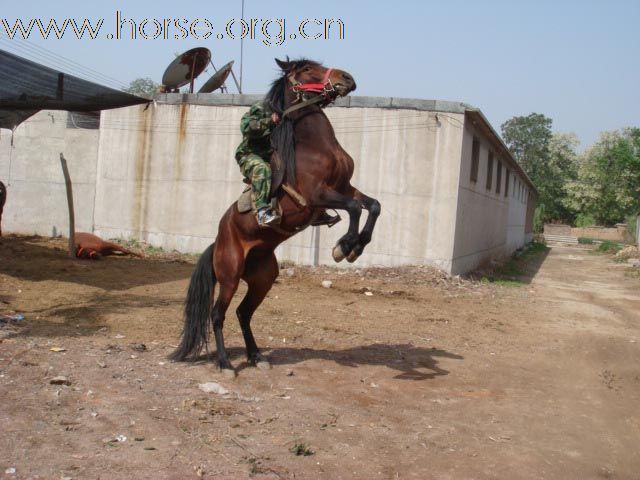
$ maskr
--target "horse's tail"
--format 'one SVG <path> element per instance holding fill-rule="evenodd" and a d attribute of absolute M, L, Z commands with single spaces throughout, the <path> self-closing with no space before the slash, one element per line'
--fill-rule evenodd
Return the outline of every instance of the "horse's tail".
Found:
<path fill-rule="evenodd" d="M 168 357 L 173 361 L 196 360 L 202 348 L 207 348 L 208 338 L 210 327 L 210 312 L 214 287 L 216 282 L 215 273 L 213 269 L 213 257 L 214 243 L 207 248 L 200 257 L 192 274 L 185 303 L 185 321 L 180 344 L 174 352 Z"/>

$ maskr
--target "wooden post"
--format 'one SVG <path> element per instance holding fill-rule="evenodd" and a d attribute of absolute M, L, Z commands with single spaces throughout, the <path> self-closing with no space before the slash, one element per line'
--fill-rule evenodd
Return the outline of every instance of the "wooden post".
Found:
<path fill-rule="evenodd" d="M 69 214 L 69 255 L 73 258 L 75 258 L 75 220 L 73 198 L 72 185 L 66 162 L 63 153 L 60 153 L 60 160 L 65 181 Z"/>

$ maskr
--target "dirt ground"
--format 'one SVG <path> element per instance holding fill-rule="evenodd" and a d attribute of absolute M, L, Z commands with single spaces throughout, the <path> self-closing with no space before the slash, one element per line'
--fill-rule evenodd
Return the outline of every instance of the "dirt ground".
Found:
<path fill-rule="evenodd" d="M 110 258 L 95 262 L 67 259 L 62 240 L 10 236 L 0 239 L 0 312 L 23 312 L 25 321 L 0 325 L 0 478 L 143 479 L 234 478 L 279 479 L 639 479 L 640 470 L 640 279 L 626 275 L 628 267 L 583 249 L 556 247 L 529 258 L 521 281 L 491 283 L 446 277 L 428 268 L 379 269 L 343 271 L 331 268 L 282 268 L 279 280 L 253 320 L 255 337 L 273 365 L 269 370 L 247 367 L 240 329 L 232 312 L 224 329 L 238 375 L 234 380 L 218 372 L 210 362 L 174 363 L 165 359 L 176 344 L 182 327 L 181 308 L 194 260 L 168 256 L 154 259 Z M 199 384 L 216 381 L 230 392 L 224 395 L 201 391 Z M 50 383 L 57 376 L 65 376 L 68 385 Z M 332 280 L 332 288 L 322 288 L 322 280 Z"/>

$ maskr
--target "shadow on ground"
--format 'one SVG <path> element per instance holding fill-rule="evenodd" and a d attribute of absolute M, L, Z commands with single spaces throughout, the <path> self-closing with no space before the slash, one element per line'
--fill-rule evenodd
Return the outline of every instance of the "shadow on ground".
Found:
<path fill-rule="evenodd" d="M 386 344 L 376 343 L 340 350 L 335 350 L 304 348 L 283 348 L 265 349 L 265 356 L 272 365 L 292 365 L 311 360 L 320 360 L 331 361 L 343 366 L 355 368 L 363 365 L 382 366 L 401 372 L 393 378 L 418 381 L 432 379 L 438 376 L 448 375 L 449 371 L 439 367 L 439 358 L 463 360 L 463 356 L 440 349 L 419 347 L 409 344 Z M 251 366 L 245 361 L 245 350 L 241 348 L 227 348 L 231 360 L 244 360 L 237 367 L 238 372 Z M 197 363 L 210 362 L 215 362 L 215 352 L 199 358 Z"/>
<path fill-rule="evenodd" d="M 18 279 L 29 281 L 54 281 L 75 283 L 100 288 L 104 290 L 126 290 L 138 286 L 151 285 L 188 278 L 194 266 L 183 262 L 142 261 L 136 258 L 110 256 L 97 261 L 70 259 L 67 250 L 58 246 L 62 240 L 51 240 L 41 237 L 7 236 L 0 239 L 0 272 Z M 31 261 L 37 258 L 37 262 Z"/>
<path fill-rule="evenodd" d="M 530 284 L 537 274 L 544 263 L 551 249 L 543 244 L 539 243 L 534 243 L 523 251 L 515 254 L 506 262 L 494 268 L 481 268 L 469 274 L 468 279 L 476 281 L 487 281 L 491 283 L 506 284 Z"/>
<path fill-rule="evenodd" d="M 160 297 L 156 298 L 119 292 L 97 294 L 86 297 L 81 301 L 76 300 L 65 303 L 61 303 L 44 308 L 22 311 L 27 319 L 22 323 L 18 325 L 22 327 L 21 336 L 40 336 L 59 337 L 68 336 L 72 337 L 83 336 L 89 336 L 105 328 L 109 328 L 106 322 L 106 317 L 110 315 L 131 315 L 138 311 L 147 312 L 151 306 L 158 309 L 152 318 L 145 318 L 144 312 L 140 314 L 141 321 L 147 322 L 150 328 L 154 328 L 153 321 L 159 320 L 157 311 L 164 310 L 169 314 L 176 311 L 176 318 L 180 318 L 184 298 L 174 299 Z"/>

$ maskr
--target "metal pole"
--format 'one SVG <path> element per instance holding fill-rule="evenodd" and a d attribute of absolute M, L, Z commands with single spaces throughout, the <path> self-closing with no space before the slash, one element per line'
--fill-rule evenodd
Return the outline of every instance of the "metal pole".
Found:
<path fill-rule="evenodd" d="M 238 82 L 234 73 L 233 74 L 233 70 L 230 71 L 232 72 L 230 72 L 235 83 L 239 93 L 242 94 L 242 89 Z"/>
<path fill-rule="evenodd" d="M 243 69 L 243 50 L 244 36 L 241 37 L 240 60 L 240 66 L 239 83 L 238 87 L 239 93 L 242 93 L 242 89 Z M 245 2 L 246 1 L 242 0 L 241 15 L 241 19 L 244 20 L 244 10 Z M 235 79 L 235 74 L 234 76 L 234 81 Z M 233 76 L 233 71 L 232 74 Z"/>
<path fill-rule="evenodd" d="M 73 199 L 72 186 L 66 160 L 64 157 L 63 153 L 60 153 L 60 160 L 65 181 L 69 214 L 69 256 L 75 259 L 75 220 Z"/>
<path fill-rule="evenodd" d="M 195 77 L 194 77 L 196 61 L 198 56 L 197 53 L 194 56 L 192 64 L 191 74 L 190 85 L 190 89 L 189 93 L 192 94 L 194 90 L 194 83 Z"/>

